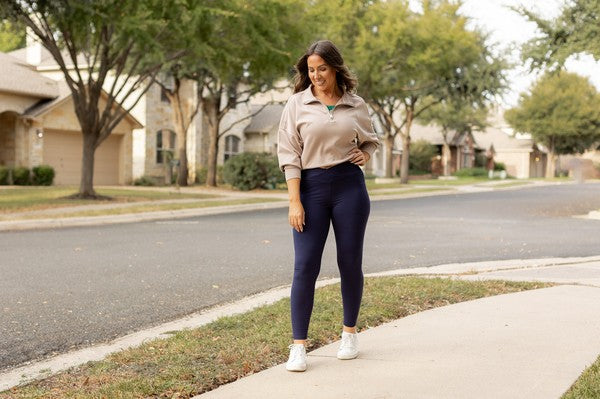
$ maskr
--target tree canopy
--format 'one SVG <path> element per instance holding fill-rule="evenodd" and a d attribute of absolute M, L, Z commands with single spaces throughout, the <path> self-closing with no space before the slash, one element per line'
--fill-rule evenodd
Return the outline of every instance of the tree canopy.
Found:
<path fill-rule="evenodd" d="M 329 1 L 316 2 L 321 20 L 331 17 L 330 23 L 320 22 L 323 34 L 337 40 L 350 66 L 359 76 L 358 93 L 368 102 L 384 130 L 385 149 L 387 153 L 386 175 L 391 177 L 392 151 L 396 135 L 401 135 L 403 145 L 402 152 L 401 182 L 406 183 L 408 176 L 410 133 L 413 121 L 429 108 L 445 100 L 458 99 L 476 104 L 490 101 L 505 88 L 504 71 L 507 65 L 503 58 L 492 54 L 484 33 L 467 29 L 467 19 L 458 13 L 461 3 L 447 0 L 431 1 L 425 0 L 421 2 L 422 12 L 413 12 L 406 1 L 353 1 Z M 345 17 L 339 19 L 340 11 Z M 330 7 L 329 12 L 325 12 L 326 7 Z"/>
<path fill-rule="evenodd" d="M 198 82 L 198 94 L 202 109 L 202 114 L 209 133 L 207 176 L 207 185 L 216 185 L 216 169 L 219 139 L 235 124 L 241 121 L 229 121 L 229 126 L 221 126 L 225 116 L 239 105 L 248 102 L 253 94 L 270 90 L 277 79 L 287 77 L 296 57 L 306 44 L 307 32 L 303 17 L 307 4 L 300 0 L 256 0 L 251 3 L 241 0 L 228 0 L 234 12 L 232 14 L 211 22 L 210 49 L 203 57 L 194 60 L 192 77 Z"/>
<path fill-rule="evenodd" d="M 56 61 L 71 92 L 75 113 L 81 126 L 83 137 L 83 156 L 80 187 L 77 197 L 96 198 L 93 186 L 94 162 L 95 151 L 139 100 L 146 91 L 155 76 L 164 65 L 184 53 L 182 49 L 176 48 L 166 51 L 158 45 L 172 32 L 170 21 L 176 21 L 176 0 L 124 0 L 77 1 L 69 0 L 42 1 L 30 0 L 5 0 L 0 5 L 0 15 L 28 27 Z"/>
<path fill-rule="evenodd" d="M 592 55 L 595 60 L 600 60 L 600 42 L 598 38 L 600 34 L 600 3 L 596 0 L 569 0 L 564 6 L 561 13 L 557 18 L 550 20 L 545 19 L 521 6 L 514 9 L 519 13 L 537 25 L 538 35 L 523 45 L 522 52 L 523 59 L 530 60 L 532 69 L 542 69 L 546 67 L 553 69 L 561 67 L 569 56 L 576 54 L 585 53 Z"/>
<path fill-rule="evenodd" d="M 571 73 L 562 71 L 558 73 L 547 73 L 538 80 L 529 93 L 522 94 L 517 107 L 508 110 L 505 114 L 505 118 L 514 129 L 531 134 L 535 141 L 542 143 L 548 148 L 551 158 L 547 169 L 549 177 L 554 175 L 554 154 L 562 154 L 581 153 L 600 141 L 600 95 L 587 78 Z"/>
<path fill-rule="evenodd" d="M 24 47 L 26 40 L 25 29 L 12 21 L 8 20 L 0 20 L 0 51 L 4 52 L 8 52 L 16 49 Z"/>

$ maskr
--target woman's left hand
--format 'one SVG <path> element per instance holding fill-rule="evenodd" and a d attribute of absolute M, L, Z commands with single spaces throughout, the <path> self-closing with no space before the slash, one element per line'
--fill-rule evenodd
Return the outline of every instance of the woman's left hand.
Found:
<path fill-rule="evenodd" d="M 357 148 L 354 148 L 351 153 L 352 157 L 350 160 L 350 162 L 355 164 L 359 166 L 363 166 L 369 161 L 370 157 L 369 153 L 368 153 Z"/>

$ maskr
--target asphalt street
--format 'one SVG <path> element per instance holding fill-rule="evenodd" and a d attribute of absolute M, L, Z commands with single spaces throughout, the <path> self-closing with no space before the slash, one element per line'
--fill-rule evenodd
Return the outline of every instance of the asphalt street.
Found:
<path fill-rule="evenodd" d="M 77 228 L 0 233 L 0 370 L 71 349 L 109 340 L 137 330 L 177 318 L 215 304 L 233 300 L 270 288 L 290 284 L 293 264 L 293 246 L 285 208 L 164 221 Z M 365 246 L 364 271 L 372 272 L 459 262 L 527 258 L 590 256 L 600 255 L 600 221 L 572 217 L 600 208 L 600 183 L 525 188 L 518 190 L 449 195 L 373 202 Z M 321 277 L 336 277 L 334 233 L 330 233 L 324 256 Z"/>

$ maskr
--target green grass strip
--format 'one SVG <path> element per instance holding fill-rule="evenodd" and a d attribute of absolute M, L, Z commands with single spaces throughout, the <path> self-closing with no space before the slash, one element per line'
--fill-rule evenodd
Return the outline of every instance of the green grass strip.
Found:
<path fill-rule="evenodd" d="M 595 362 L 588 368 L 584 372 L 578 379 L 562 397 L 562 399 L 595 399 L 600 398 L 600 355 Z"/>
<path fill-rule="evenodd" d="M 262 307 L 243 314 L 224 318 L 193 330 L 184 330 L 167 339 L 151 341 L 139 347 L 116 353 L 101 361 L 94 362 L 0 394 L 0 399 L 43 398 L 47 399 L 60 398 L 189 398 L 245 376 L 284 362 L 287 358 L 291 334 L 288 298 Z M 366 278 L 363 302 L 357 328 L 361 330 L 432 308 L 483 297 L 544 287 L 550 284 L 497 281 L 465 281 L 442 278 L 395 277 Z M 317 289 L 309 336 L 309 349 L 314 349 L 338 340 L 342 325 L 342 307 L 339 283 Z"/>
<path fill-rule="evenodd" d="M 78 211 L 61 213 L 54 213 L 51 215 L 29 215 L 22 218 L 23 219 L 56 218 L 85 217 L 130 214 L 163 211 L 202 208 L 223 206 L 249 204 L 284 201 L 276 198 L 243 198 L 241 199 L 229 199 L 209 201 L 205 201 L 178 203 L 168 203 L 162 204 L 158 202 L 151 204 L 104 209 Z"/>
<path fill-rule="evenodd" d="M 20 212 L 54 208 L 69 206 L 96 204 L 106 204 L 118 202 L 132 202 L 181 199 L 199 199 L 214 198 L 218 195 L 206 194 L 181 193 L 170 191 L 161 191 L 126 189 L 106 189 L 100 188 L 95 191 L 99 194 L 112 197 L 113 201 L 83 200 L 76 200 L 63 198 L 77 192 L 76 187 L 23 187 L 25 188 L 4 189 L 0 189 L 0 210 L 3 212 Z"/>

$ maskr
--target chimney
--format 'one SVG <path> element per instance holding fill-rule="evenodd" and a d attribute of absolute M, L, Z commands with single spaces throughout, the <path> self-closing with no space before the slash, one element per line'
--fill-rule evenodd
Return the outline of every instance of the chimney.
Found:
<path fill-rule="evenodd" d="M 42 58 L 42 45 L 33 32 L 29 27 L 27 27 L 26 34 L 26 62 L 32 65 L 37 66 L 41 64 Z"/>

